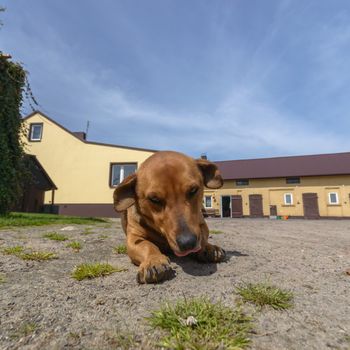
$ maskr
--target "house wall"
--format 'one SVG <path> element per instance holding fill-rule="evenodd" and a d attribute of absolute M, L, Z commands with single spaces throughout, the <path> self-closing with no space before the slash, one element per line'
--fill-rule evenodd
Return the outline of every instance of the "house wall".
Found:
<path fill-rule="evenodd" d="M 228 195 L 241 195 L 243 202 L 243 216 L 249 216 L 249 194 L 261 194 L 263 199 L 263 212 L 265 216 L 270 215 L 270 205 L 277 205 L 277 215 L 285 215 L 297 217 L 304 217 L 304 212 L 302 194 L 310 192 L 317 193 L 319 210 L 321 217 L 350 217 L 350 175 L 344 175 L 342 176 L 324 176 L 300 177 L 300 184 L 286 184 L 286 178 L 254 179 L 249 179 L 249 186 L 236 186 L 235 180 L 225 180 L 224 185 L 221 189 L 215 190 L 205 190 L 205 195 L 213 195 L 212 203 L 218 214 L 220 213 L 221 196 Z M 338 192 L 339 204 L 329 204 L 328 195 L 329 192 Z M 284 205 L 284 193 L 293 193 L 293 205 Z"/>
<path fill-rule="evenodd" d="M 113 202 L 113 194 L 114 188 L 111 188 L 109 183 L 110 171 L 110 163 L 125 163 L 130 162 L 137 163 L 138 167 L 145 160 L 155 152 L 86 143 L 78 139 L 62 128 L 39 113 L 38 113 L 25 120 L 25 125 L 28 130 L 30 123 L 43 123 L 42 141 L 38 142 L 30 142 L 27 138 L 23 139 L 26 143 L 25 149 L 26 153 L 36 155 L 38 159 L 57 187 L 58 188 L 55 192 L 55 204 L 61 205 L 67 209 L 73 205 L 88 204 L 98 205 L 109 204 Z M 51 204 L 51 192 L 45 194 L 45 204 Z M 65 213 L 69 214 L 70 212 L 66 210 Z"/>

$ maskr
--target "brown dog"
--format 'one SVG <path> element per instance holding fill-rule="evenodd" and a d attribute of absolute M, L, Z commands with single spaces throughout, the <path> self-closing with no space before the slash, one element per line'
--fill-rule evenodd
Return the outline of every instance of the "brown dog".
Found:
<path fill-rule="evenodd" d="M 122 212 L 122 225 L 126 234 L 128 255 L 134 264 L 139 265 L 137 279 L 139 283 L 154 283 L 171 278 L 173 272 L 170 266 L 168 257 L 164 254 L 172 251 L 179 257 L 190 254 L 202 262 L 222 262 L 225 258 L 225 251 L 219 247 L 208 243 L 209 230 L 201 212 L 204 186 L 211 188 L 220 188 L 223 184 L 222 178 L 215 164 L 203 159 L 195 160 L 183 154 L 169 151 L 156 152 L 142 164 L 137 172 L 129 176 L 114 190 L 114 205 L 115 211 Z"/>

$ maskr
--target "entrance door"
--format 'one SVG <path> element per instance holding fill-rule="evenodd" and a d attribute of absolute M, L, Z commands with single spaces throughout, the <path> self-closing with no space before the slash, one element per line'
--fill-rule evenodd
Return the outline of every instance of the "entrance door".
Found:
<path fill-rule="evenodd" d="M 232 197 L 231 195 L 232 205 L 232 218 L 239 218 L 243 216 L 242 195 L 234 195 Z"/>
<path fill-rule="evenodd" d="M 318 200 L 317 193 L 303 193 L 303 198 L 304 218 L 307 219 L 319 219 L 320 215 L 319 216 Z"/>
<path fill-rule="evenodd" d="M 270 205 L 270 216 L 277 216 L 277 206 L 275 205 Z"/>
<path fill-rule="evenodd" d="M 258 194 L 251 194 L 253 195 L 249 195 L 249 199 L 250 217 L 254 218 L 263 217 L 263 212 L 262 195 Z"/>
<path fill-rule="evenodd" d="M 222 217 L 231 217 L 231 197 L 229 196 L 223 196 L 221 197 L 222 211 Z"/>

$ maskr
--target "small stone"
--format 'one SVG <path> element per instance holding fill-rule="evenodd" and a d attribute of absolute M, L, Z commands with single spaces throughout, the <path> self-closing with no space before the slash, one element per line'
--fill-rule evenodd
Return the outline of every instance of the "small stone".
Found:
<path fill-rule="evenodd" d="M 350 276 L 350 268 L 346 270 L 345 273 Z"/>
<path fill-rule="evenodd" d="M 72 231 L 76 229 L 74 226 L 67 226 L 65 227 L 64 227 L 60 230 L 63 231 Z"/>
<path fill-rule="evenodd" d="M 186 319 L 185 323 L 186 325 L 191 327 L 196 326 L 198 322 L 196 318 L 194 316 L 190 316 Z"/>

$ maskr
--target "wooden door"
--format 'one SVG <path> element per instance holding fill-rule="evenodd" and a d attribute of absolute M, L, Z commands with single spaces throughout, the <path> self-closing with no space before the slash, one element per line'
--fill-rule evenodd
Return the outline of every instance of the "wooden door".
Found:
<path fill-rule="evenodd" d="M 303 193 L 303 198 L 304 218 L 307 219 L 319 219 L 320 215 L 319 214 L 318 200 L 317 193 Z"/>
<path fill-rule="evenodd" d="M 232 218 L 238 218 L 243 217 L 243 213 L 242 196 L 240 195 L 233 195 L 231 198 L 232 203 L 231 208 L 232 206 L 232 212 L 231 214 Z"/>
<path fill-rule="evenodd" d="M 251 194 L 253 195 L 249 195 L 249 199 L 250 217 L 254 218 L 263 217 L 263 212 L 262 195 L 258 194 Z"/>
<path fill-rule="evenodd" d="M 270 205 L 270 216 L 277 216 L 277 206 L 275 205 Z"/>

